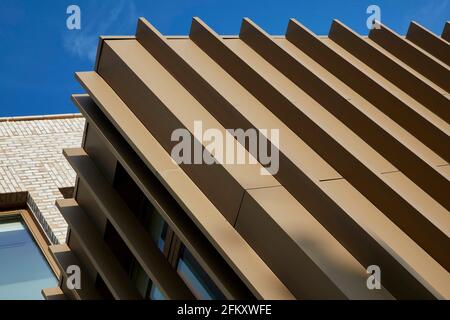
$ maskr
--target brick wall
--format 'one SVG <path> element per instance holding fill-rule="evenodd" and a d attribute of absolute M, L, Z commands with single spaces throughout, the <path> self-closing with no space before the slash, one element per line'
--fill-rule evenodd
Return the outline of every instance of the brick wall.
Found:
<path fill-rule="evenodd" d="M 0 194 L 7 193 L 29 191 L 29 204 L 33 204 L 35 213 L 49 236 L 55 242 L 65 243 L 67 224 L 57 209 L 54 204 L 56 199 L 63 198 L 58 188 L 65 188 L 74 186 L 76 175 L 62 155 L 62 148 L 81 147 L 84 124 L 84 119 L 71 116 L 67 118 L 62 117 L 53 119 L 42 117 L 38 119 L 22 120 L 18 121 L 13 118 L 6 120 L 0 118 Z"/>

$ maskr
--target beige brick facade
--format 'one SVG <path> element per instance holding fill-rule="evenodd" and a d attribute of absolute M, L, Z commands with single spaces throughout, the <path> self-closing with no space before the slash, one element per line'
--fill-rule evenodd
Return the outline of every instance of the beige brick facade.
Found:
<path fill-rule="evenodd" d="M 0 194 L 29 191 L 28 203 L 49 237 L 54 242 L 65 242 L 67 224 L 55 206 L 55 200 L 63 197 L 59 189 L 74 186 L 75 180 L 75 173 L 62 155 L 62 148 L 81 147 L 85 119 L 72 115 L 56 117 L 39 117 L 27 119 L 19 118 L 0 119 Z"/>

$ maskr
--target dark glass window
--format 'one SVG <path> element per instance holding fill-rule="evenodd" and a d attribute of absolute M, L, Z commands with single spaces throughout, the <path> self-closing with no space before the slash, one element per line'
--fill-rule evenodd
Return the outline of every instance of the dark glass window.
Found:
<path fill-rule="evenodd" d="M 215 285 L 207 274 L 197 262 L 188 250 L 181 244 L 179 239 L 172 232 L 157 210 L 145 196 L 137 185 L 120 164 L 118 164 L 116 170 L 114 182 L 114 186 L 127 205 L 139 220 L 147 231 L 156 245 L 169 261 L 177 270 L 177 272 L 198 299 L 226 299 Z M 137 261 L 133 257 L 130 272 L 130 277 L 138 290 L 145 299 L 159 300 L 166 299 L 159 289 L 149 278 Z M 164 195 L 168 199 L 172 199 L 175 207 L 177 203 L 168 193 Z M 159 185 L 160 184 L 155 176 L 154 183 Z M 165 190 L 161 184 L 160 186 L 161 190 Z"/>
<path fill-rule="evenodd" d="M 167 225 L 153 206 L 145 199 L 140 215 L 139 213 L 140 219 L 143 225 L 149 233 L 152 239 L 162 253 L 164 251 L 165 241 L 168 227 Z M 134 264 L 131 270 L 131 278 L 144 299 L 160 300 L 165 299 L 163 295 L 152 282 L 137 261 L 134 261 Z"/>
<path fill-rule="evenodd" d="M 133 265 L 131 269 L 130 276 L 131 280 L 135 285 L 138 291 L 141 295 L 144 298 L 148 298 L 149 294 L 150 279 L 149 278 L 137 261 L 135 260 Z"/>
<path fill-rule="evenodd" d="M 136 262 L 132 269 L 131 274 L 131 278 L 136 287 L 144 299 L 157 300 L 165 300 L 165 297 L 155 284 L 152 283 L 152 282 L 139 264 Z"/>
<path fill-rule="evenodd" d="M 164 295 L 157 286 L 153 284 L 151 290 L 150 295 L 150 299 L 153 300 L 166 300 L 166 299 Z"/>
<path fill-rule="evenodd" d="M 143 225 L 149 233 L 154 242 L 161 251 L 163 251 L 165 243 L 165 238 L 167 234 L 167 230 L 168 226 L 167 225 L 160 215 L 147 199 L 145 199 L 141 209 L 140 219 Z"/>
<path fill-rule="evenodd" d="M 36 244 L 27 227 L 20 217 L 16 216 L 0 218 L 0 300 L 12 299 L 29 300 L 37 300 L 44 299 L 40 291 L 45 288 L 51 288 L 57 286 L 58 282 L 47 261 Z"/>
<path fill-rule="evenodd" d="M 151 237 L 160 250 L 163 251 L 165 242 L 165 237 L 167 233 L 167 225 L 155 208 L 145 196 L 136 184 L 121 165 L 117 163 L 117 166 L 114 181 L 114 187 L 129 208 L 139 220 L 147 231 L 148 231 Z"/>
<path fill-rule="evenodd" d="M 185 282 L 195 296 L 199 299 L 206 300 L 225 299 L 225 298 L 218 288 L 215 285 L 207 274 L 183 244 L 180 250 L 180 254 L 179 259 L 177 265 L 177 272 Z"/>

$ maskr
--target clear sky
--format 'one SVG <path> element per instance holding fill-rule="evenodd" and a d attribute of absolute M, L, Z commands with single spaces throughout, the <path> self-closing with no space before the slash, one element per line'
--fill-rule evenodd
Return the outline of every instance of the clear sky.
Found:
<path fill-rule="evenodd" d="M 333 18 L 337 18 L 361 34 L 367 34 L 366 22 L 368 15 L 365 11 L 370 4 L 377 4 L 381 9 L 381 19 L 383 23 L 401 34 L 405 34 L 410 21 L 414 20 L 440 35 L 446 20 L 450 20 L 450 0 L 291 0 L 287 1 L 245 0 L 93 0 L 0 0 L 0 116 L 39 115 L 78 112 L 70 101 L 70 94 L 83 92 L 72 76 L 75 71 L 93 70 L 98 35 L 134 35 L 137 18 L 141 16 L 145 17 L 165 35 L 188 34 L 192 16 L 199 16 L 216 31 L 221 34 L 238 34 L 242 17 L 249 17 L 271 34 L 284 34 L 289 18 L 295 18 L 318 34 L 327 34 Z M 72 4 L 78 5 L 81 10 L 81 30 L 68 30 L 66 26 L 67 7 Z"/>

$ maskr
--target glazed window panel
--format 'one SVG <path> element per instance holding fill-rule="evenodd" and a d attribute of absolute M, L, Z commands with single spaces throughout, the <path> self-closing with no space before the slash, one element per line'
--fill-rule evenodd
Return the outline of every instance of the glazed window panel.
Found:
<path fill-rule="evenodd" d="M 131 271 L 131 280 L 135 285 L 141 295 L 144 299 L 157 300 L 166 300 L 164 295 L 155 284 L 153 284 L 151 280 L 139 264 L 135 261 L 134 265 Z"/>
<path fill-rule="evenodd" d="M 163 293 L 161 291 L 155 284 L 153 284 L 150 293 L 150 299 L 153 300 L 167 300 Z"/>
<path fill-rule="evenodd" d="M 198 263 L 192 255 L 186 248 L 183 244 L 180 251 L 179 259 L 177 265 L 177 272 L 185 282 L 192 292 L 198 299 L 205 300 L 215 300 L 217 299 L 222 300 L 226 298 L 224 296 L 216 286 L 208 275 Z"/>
<path fill-rule="evenodd" d="M 58 285 L 57 279 L 22 218 L 18 215 L 10 216 L 0 217 L 0 300 L 18 299 L 23 300 L 40 300 L 44 299 L 41 293 L 41 289 L 54 287 Z"/>
<path fill-rule="evenodd" d="M 164 250 L 165 240 L 167 233 L 168 226 L 157 211 L 146 198 L 142 210 L 141 217 L 141 221 L 144 226 L 149 233 L 154 242 L 162 253 Z"/>
<path fill-rule="evenodd" d="M 168 226 L 153 206 L 145 199 L 139 214 L 141 222 L 160 251 L 163 252 L 166 244 L 165 240 L 167 235 Z M 154 284 L 136 260 L 135 259 L 131 272 L 131 278 L 141 295 L 144 299 L 159 300 L 163 300 L 164 296 Z"/>

